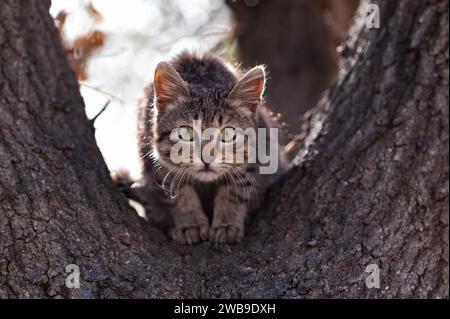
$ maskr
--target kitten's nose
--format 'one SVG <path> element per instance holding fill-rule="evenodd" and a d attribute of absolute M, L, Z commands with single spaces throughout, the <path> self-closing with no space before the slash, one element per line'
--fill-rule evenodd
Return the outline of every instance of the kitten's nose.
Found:
<path fill-rule="evenodd" d="M 207 170 L 209 169 L 210 164 L 206 162 L 202 159 L 202 163 L 204 164 L 204 169 Z"/>
<path fill-rule="evenodd" d="M 205 167 L 206 170 L 212 162 L 213 162 L 215 157 L 213 155 L 209 154 L 204 154 L 202 151 L 201 157 L 200 155 L 201 160 Z"/>

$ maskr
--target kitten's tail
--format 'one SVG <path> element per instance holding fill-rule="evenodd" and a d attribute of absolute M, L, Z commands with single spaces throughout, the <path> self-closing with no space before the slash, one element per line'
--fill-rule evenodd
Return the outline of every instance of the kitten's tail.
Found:
<path fill-rule="evenodd" d="M 143 207 L 145 211 L 141 216 L 145 216 L 146 220 L 150 223 L 163 230 L 166 231 L 173 225 L 173 221 L 171 215 L 167 213 L 167 207 L 162 204 L 157 194 L 153 183 L 146 183 L 142 180 L 135 180 L 132 178 L 127 170 L 119 170 L 112 173 L 111 176 L 115 184 L 126 197 L 138 203 Z M 159 187 L 157 190 L 160 191 Z"/>
<path fill-rule="evenodd" d="M 112 172 L 111 177 L 114 183 L 119 189 L 120 191 L 126 195 L 126 196 L 131 198 L 132 192 L 131 193 L 132 186 L 136 181 L 133 180 L 130 175 L 129 171 L 125 170 L 126 169 L 122 169 L 117 171 Z"/>

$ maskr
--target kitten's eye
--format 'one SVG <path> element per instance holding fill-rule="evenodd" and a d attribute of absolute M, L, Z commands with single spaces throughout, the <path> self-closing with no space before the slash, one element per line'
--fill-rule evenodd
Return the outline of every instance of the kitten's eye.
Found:
<path fill-rule="evenodd" d="M 190 142 L 193 141 L 193 131 L 192 127 L 186 126 L 182 126 L 178 128 L 178 136 L 181 140 Z"/>
<path fill-rule="evenodd" d="M 236 138 L 236 129 L 232 127 L 224 127 L 226 128 L 222 128 L 220 132 L 221 136 L 221 141 L 224 142 L 233 142 Z"/>

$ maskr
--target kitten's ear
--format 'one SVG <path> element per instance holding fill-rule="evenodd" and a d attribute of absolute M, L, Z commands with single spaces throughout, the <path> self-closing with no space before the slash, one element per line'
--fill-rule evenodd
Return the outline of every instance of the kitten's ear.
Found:
<path fill-rule="evenodd" d="M 183 80 L 179 74 L 169 63 L 165 62 L 160 62 L 157 66 L 155 70 L 154 80 L 155 96 L 155 102 L 158 111 L 164 112 L 178 97 L 188 95 L 188 84 Z"/>
<path fill-rule="evenodd" d="M 250 110 L 250 111 L 255 112 L 258 106 L 261 101 L 265 86 L 265 79 L 266 81 L 265 71 L 263 66 L 257 66 L 246 73 L 237 83 L 233 88 L 229 94 L 227 99 L 238 101 L 242 105 Z"/>

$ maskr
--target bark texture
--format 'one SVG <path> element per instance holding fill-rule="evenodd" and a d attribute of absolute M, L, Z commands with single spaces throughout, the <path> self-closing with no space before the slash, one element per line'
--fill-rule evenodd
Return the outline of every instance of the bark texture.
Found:
<path fill-rule="evenodd" d="M 449 175 L 448 170 L 448 1 L 430 0 L 379 1 L 382 19 L 380 30 L 364 28 L 362 16 L 353 28 L 345 52 L 347 56 L 337 81 L 308 119 L 310 126 L 294 165 L 282 181 L 270 191 L 264 207 L 253 219 L 244 242 L 235 246 L 214 247 L 207 243 L 192 247 L 177 246 L 137 216 L 113 185 L 95 142 L 92 127 L 86 118 L 74 75 L 70 71 L 48 12 L 49 1 L 36 0 L 0 1 L 0 298 L 55 297 L 88 298 L 124 297 L 265 297 L 284 298 L 343 297 L 366 298 L 448 297 L 448 216 Z M 77 264 L 81 270 L 81 288 L 68 290 L 65 285 L 67 264 Z M 381 289 L 367 289 L 365 267 L 376 263 L 380 269 Z"/>

